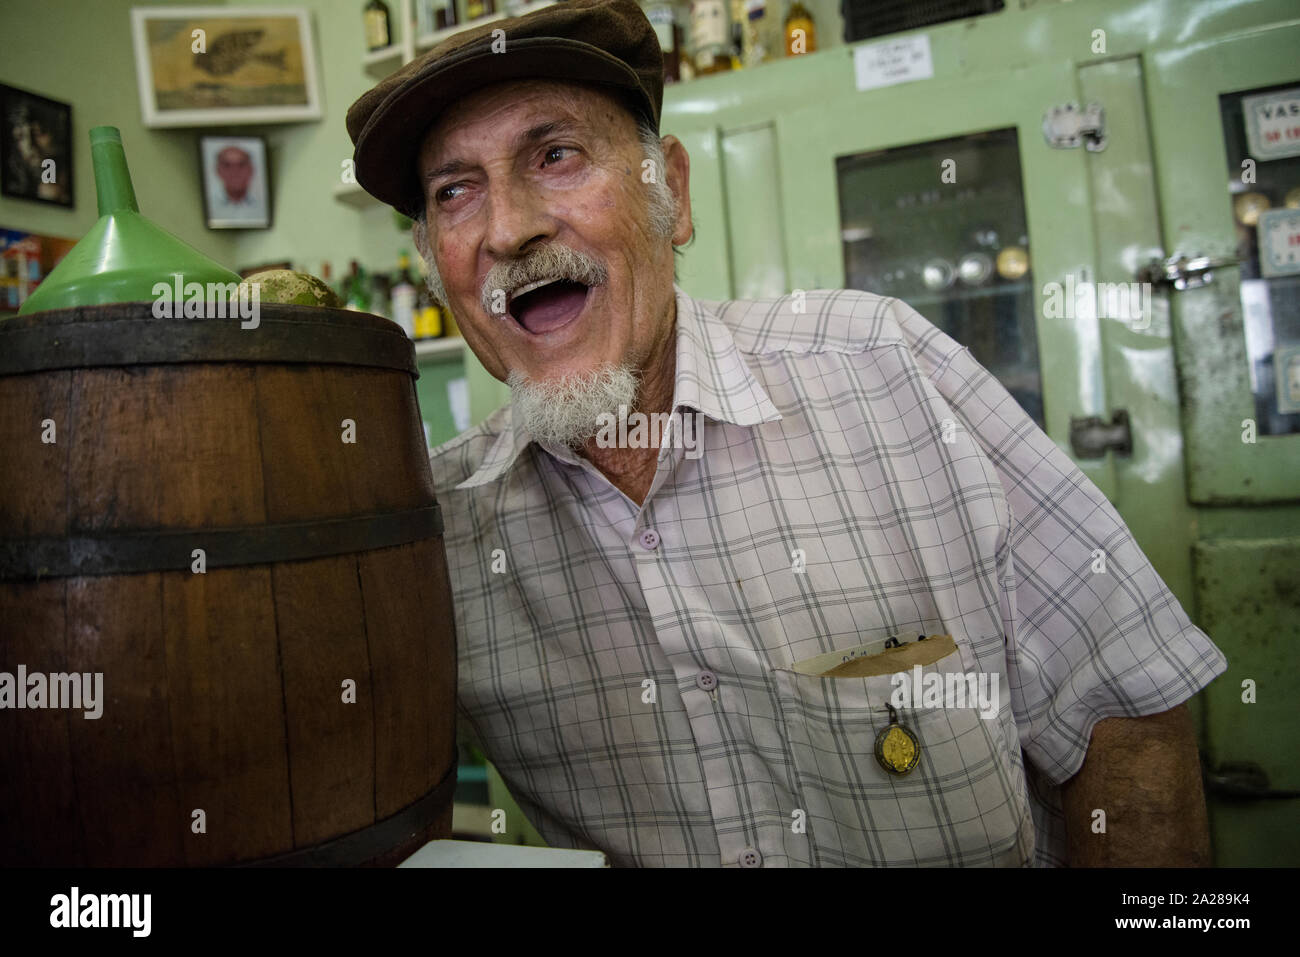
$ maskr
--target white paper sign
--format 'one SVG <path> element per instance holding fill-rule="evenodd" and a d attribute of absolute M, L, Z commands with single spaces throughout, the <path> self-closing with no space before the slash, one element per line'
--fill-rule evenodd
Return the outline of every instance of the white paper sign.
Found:
<path fill-rule="evenodd" d="M 1291 414 L 1300 413 L 1300 346 L 1290 346 L 1276 349 L 1274 353 L 1274 370 L 1277 389 L 1278 411 L 1283 414 Z"/>
<path fill-rule="evenodd" d="M 1283 276 L 1300 273 L 1300 210 L 1280 209 L 1267 211 L 1261 214 L 1257 226 L 1260 274 L 1265 277 Z"/>
<path fill-rule="evenodd" d="M 1242 106 L 1249 151 L 1252 157 L 1261 161 L 1300 155 L 1300 88 L 1243 98 Z"/>
<path fill-rule="evenodd" d="M 454 427 L 459 433 L 470 429 L 470 412 L 468 382 L 464 376 L 447 381 L 448 398 Z"/>
<path fill-rule="evenodd" d="M 879 42 L 856 47 L 854 51 L 854 64 L 857 90 L 862 91 L 934 77 L 929 38 L 926 34 L 915 36 Z"/>

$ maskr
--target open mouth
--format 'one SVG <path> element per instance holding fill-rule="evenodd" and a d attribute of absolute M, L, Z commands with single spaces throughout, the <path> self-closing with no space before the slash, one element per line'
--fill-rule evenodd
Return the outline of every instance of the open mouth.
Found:
<path fill-rule="evenodd" d="M 566 279 L 540 280 L 523 286 L 511 296 L 508 306 L 509 315 L 528 332 L 538 336 L 564 327 L 580 315 L 586 303 L 590 287 L 582 283 Z"/>

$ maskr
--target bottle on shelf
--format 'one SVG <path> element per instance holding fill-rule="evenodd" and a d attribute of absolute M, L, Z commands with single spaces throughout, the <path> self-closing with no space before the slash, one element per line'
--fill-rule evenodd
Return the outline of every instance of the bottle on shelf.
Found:
<path fill-rule="evenodd" d="M 747 37 L 745 27 L 745 0 L 729 0 L 732 70 L 742 69 L 747 63 Z"/>
<path fill-rule="evenodd" d="M 777 12 L 775 0 L 745 0 L 744 6 L 746 35 L 745 66 L 750 67 L 758 64 L 772 61 L 782 55 L 784 29 Z"/>
<path fill-rule="evenodd" d="M 391 20 L 388 7 L 382 0 L 368 0 L 363 9 L 364 30 L 367 50 L 372 51 L 392 45 L 393 41 L 391 29 Z"/>
<path fill-rule="evenodd" d="M 430 295 L 427 285 L 422 282 L 415 290 L 415 326 L 417 339 L 428 339 L 441 337 L 446 334 L 443 319 L 442 311 Z"/>
<path fill-rule="evenodd" d="M 694 62 L 694 72 L 697 77 L 731 70 L 733 66 L 731 54 L 732 44 L 731 20 L 728 0 L 694 0 L 691 5 L 691 38 Z"/>
<path fill-rule="evenodd" d="M 377 270 L 370 276 L 371 299 L 369 312 L 387 318 L 391 318 L 391 283 L 388 275 Z"/>
<path fill-rule="evenodd" d="M 677 82 L 681 79 L 680 65 L 683 54 L 682 29 L 678 18 L 677 5 L 669 0 L 641 0 L 641 6 L 657 35 L 664 60 L 664 84 L 671 84 Z"/>
<path fill-rule="evenodd" d="M 415 325 L 417 339 L 439 338 L 446 334 L 443 319 L 444 313 L 439 303 L 434 300 L 429 290 L 427 278 L 428 268 L 422 257 L 417 257 L 418 269 L 418 278 L 416 288 Z"/>
<path fill-rule="evenodd" d="M 436 0 L 414 0 L 414 8 L 413 12 L 415 23 L 415 37 L 426 37 L 437 29 L 435 12 Z"/>
<path fill-rule="evenodd" d="M 351 271 L 346 280 L 348 293 L 346 301 L 346 308 L 355 311 L 370 312 L 370 292 L 366 272 L 359 264 L 357 260 L 352 260 L 350 266 Z"/>
<path fill-rule="evenodd" d="M 409 257 L 404 250 L 399 256 L 398 269 L 393 278 L 391 293 L 391 302 L 392 306 L 391 317 L 411 338 L 417 338 L 416 321 L 416 307 L 417 291 L 409 272 Z"/>
<path fill-rule="evenodd" d="M 795 0 L 791 6 L 784 23 L 785 55 L 792 56 L 815 52 L 817 48 L 815 23 L 811 14 L 800 0 Z"/>
<path fill-rule="evenodd" d="M 332 267 L 330 261 L 323 261 L 322 263 L 319 277 L 331 291 L 337 293 L 338 291 L 332 277 Z"/>
<path fill-rule="evenodd" d="M 495 13 L 495 0 L 466 0 L 465 7 L 467 21 L 472 21 Z"/>
<path fill-rule="evenodd" d="M 458 25 L 459 18 L 456 0 L 435 0 L 435 29 L 440 30 Z"/>

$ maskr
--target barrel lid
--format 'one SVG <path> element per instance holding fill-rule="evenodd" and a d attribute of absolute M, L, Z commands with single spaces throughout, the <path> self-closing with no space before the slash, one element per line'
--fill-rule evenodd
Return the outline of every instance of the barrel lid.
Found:
<path fill-rule="evenodd" d="M 217 317 L 217 303 L 207 303 L 204 313 L 215 318 L 190 319 L 158 318 L 154 302 L 134 302 L 61 309 L 0 321 L 0 377 L 63 369 L 144 366 L 178 363 L 218 363 L 231 362 L 357 366 L 398 371 L 419 378 L 413 342 L 395 322 L 367 313 L 321 307 L 271 303 L 259 304 L 255 313 L 227 309 Z"/>

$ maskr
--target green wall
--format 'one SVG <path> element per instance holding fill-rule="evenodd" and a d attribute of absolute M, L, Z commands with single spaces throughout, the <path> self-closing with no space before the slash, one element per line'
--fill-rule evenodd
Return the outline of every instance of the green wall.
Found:
<path fill-rule="evenodd" d="M 323 260 L 332 262 L 337 276 L 354 257 L 367 267 L 394 268 L 399 249 L 411 247 L 409 235 L 397 232 L 389 209 L 376 206 L 362 211 L 335 201 L 332 190 L 341 182 L 341 164 L 352 152 L 344 121 L 347 107 L 376 81 L 362 71 L 361 3 L 350 0 L 307 0 L 298 4 L 311 10 L 325 115 L 320 122 L 147 130 L 141 122 L 129 12 L 140 0 L 41 0 L 21 16 L 6 16 L 0 36 L 0 82 L 73 105 L 76 210 L 39 203 L 0 198 L 0 226 L 75 238 L 85 233 L 97 218 L 87 133 L 92 125 L 115 125 L 121 129 L 142 213 L 232 269 L 289 259 L 298 267 L 318 274 Z M 270 230 L 208 230 L 204 224 L 197 145 L 200 134 L 245 133 L 266 136 L 269 148 L 274 220 Z M 236 7 L 277 6 L 276 0 L 224 4 Z"/>
<path fill-rule="evenodd" d="M 146 130 L 142 123 L 137 88 L 129 11 L 133 6 L 166 5 L 130 0 L 44 0 L 22 6 L 22 12 L 7 9 L 0 22 L 0 82 L 72 105 L 75 210 L 42 203 L 0 197 L 0 227 L 79 239 L 97 220 L 94 183 L 89 151 L 88 129 L 99 124 L 120 127 L 142 213 L 213 258 L 228 265 L 237 262 L 237 235 L 229 231 L 210 231 L 204 226 L 196 130 Z"/>

